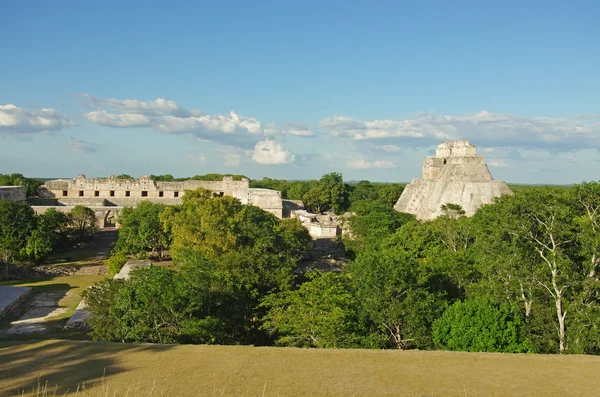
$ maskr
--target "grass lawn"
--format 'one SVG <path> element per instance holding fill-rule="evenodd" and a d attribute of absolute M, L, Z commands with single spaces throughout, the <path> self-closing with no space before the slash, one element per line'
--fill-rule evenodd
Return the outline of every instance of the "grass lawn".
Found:
<path fill-rule="evenodd" d="M 35 343 L 0 342 L 0 395 L 16 395 L 17 389 L 30 391 L 40 381 L 43 385 L 47 381 L 51 390 L 58 384 L 56 395 L 62 396 L 68 388 L 72 393 L 82 381 L 93 388 L 89 396 L 142 396 L 440 396 L 597 396 L 600 389 L 600 357 L 573 355 L 540 355 L 419 351 L 333 350 L 231 346 L 128 344 L 49 340 Z M 104 383 L 100 384 L 104 372 Z"/>

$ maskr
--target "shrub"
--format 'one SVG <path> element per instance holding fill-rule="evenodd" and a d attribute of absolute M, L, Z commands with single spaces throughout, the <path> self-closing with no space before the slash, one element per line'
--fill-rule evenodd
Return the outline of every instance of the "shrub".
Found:
<path fill-rule="evenodd" d="M 442 316 L 433 323 L 433 336 L 436 343 L 447 350 L 477 352 L 495 352 L 516 353 L 531 352 L 532 348 L 530 342 L 522 337 L 523 317 L 517 306 L 511 306 L 507 304 L 495 304 L 485 299 L 478 298 L 469 300 L 456 302 L 445 310 Z"/>
<path fill-rule="evenodd" d="M 117 252 L 112 254 L 111 256 L 106 262 L 107 269 L 110 275 L 113 276 L 117 274 L 128 260 L 128 258 L 125 254 L 121 252 Z"/>

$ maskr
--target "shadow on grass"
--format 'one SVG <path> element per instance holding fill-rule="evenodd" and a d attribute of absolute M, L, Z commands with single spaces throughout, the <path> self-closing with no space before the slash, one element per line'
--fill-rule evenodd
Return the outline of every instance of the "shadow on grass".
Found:
<path fill-rule="evenodd" d="M 49 340 L 29 343 L 17 342 L 0 342 L 0 395 L 15 395 L 19 392 L 29 392 L 37 387 L 38 383 L 47 384 L 50 391 L 57 387 L 57 395 L 62 395 L 68 391 L 74 392 L 83 382 L 89 386 L 99 383 L 103 377 L 109 380 L 112 375 L 126 371 L 125 367 L 118 363 L 116 356 L 142 350 L 151 349 L 155 351 L 169 350 L 173 345 L 144 345 L 92 342 L 63 341 Z"/>

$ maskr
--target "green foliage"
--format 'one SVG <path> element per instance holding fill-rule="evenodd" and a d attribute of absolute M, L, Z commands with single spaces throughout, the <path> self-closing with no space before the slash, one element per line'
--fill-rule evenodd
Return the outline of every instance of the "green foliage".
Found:
<path fill-rule="evenodd" d="M 375 184 L 378 194 L 378 202 L 385 206 L 392 207 L 395 205 L 398 200 L 404 189 L 404 185 L 399 184 L 387 183 L 383 183 L 379 184 Z"/>
<path fill-rule="evenodd" d="M 259 330 L 259 320 L 266 309 L 258 307 L 260 299 L 270 293 L 286 290 L 292 287 L 296 262 L 307 254 L 311 241 L 307 231 L 297 220 L 281 220 L 255 206 L 244 206 L 236 199 L 227 196 L 213 198 L 210 191 L 200 189 L 186 193 L 181 207 L 168 207 L 156 212 L 159 207 L 148 203 L 123 214 L 128 228 L 134 223 L 137 229 L 124 232 L 120 247 L 144 234 L 139 230 L 143 218 L 151 219 L 154 230 L 158 221 L 162 230 L 173 234 L 172 252 L 174 261 L 177 265 L 178 277 L 187 277 L 194 288 L 188 287 L 173 297 L 165 292 L 171 288 L 182 288 L 177 278 L 171 275 L 151 273 L 153 278 L 145 281 L 155 283 L 167 283 L 169 287 L 156 286 L 154 293 L 166 294 L 164 299 L 182 301 L 196 299 L 188 294 L 205 296 L 206 303 L 193 303 L 204 307 L 209 304 L 210 310 L 192 311 L 186 305 L 173 309 L 176 313 L 168 313 L 169 320 L 178 324 L 164 335 L 159 336 L 140 328 L 135 333 L 119 332 L 96 334 L 97 338 L 125 339 L 137 341 L 156 341 L 160 340 L 183 341 L 188 340 L 221 343 L 266 343 L 266 334 Z M 123 311 L 106 312 L 103 316 L 121 316 L 126 310 L 135 311 L 134 303 L 123 300 L 128 304 L 121 307 Z M 105 323 L 114 323 L 124 331 L 126 326 L 116 319 L 106 319 Z M 139 293 L 129 291 L 127 299 L 137 299 Z M 194 324 L 205 330 L 199 334 L 193 334 Z M 148 325 L 150 320 L 136 317 L 135 321 Z M 106 299 L 126 299 L 119 294 Z M 134 212 L 141 208 L 139 214 L 134 216 Z M 210 290 L 198 290 L 204 286 Z M 181 320 L 180 315 L 186 317 L 185 321 Z M 133 320 L 126 325 L 131 326 Z"/>
<path fill-rule="evenodd" d="M 5 265 L 5 274 L 8 275 L 8 266 L 14 261 L 22 258 L 24 250 L 27 244 L 27 238 L 37 226 L 36 218 L 33 209 L 25 203 L 16 202 L 0 199 L 0 262 Z"/>
<path fill-rule="evenodd" d="M 458 301 L 446 309 L 443 314 L 433 325 L 433 336 L 436 343 L 443 348 L 448 350 L 478 352 L 493 352 L 518 353 L 531 352 L 531 346 L 528 340 L 523 338 L 522 333 L 524 322 L 522 314 L 515 305 L 501 304 L 494 304 L 484 299 L 473 299 L 462 302 Z"/>
<path fill-rule="evenodd" d="M 120 174 L 116 176 L 116 179 L 136 179 L 131 176 L 127 174 Z"/>
<path fill-rule="evenodd" d="M 33 263 L 38 264 L 42 262 L 51 254 L 54 248 L 53 240 L 51 234 L 45 228 L 39 228 L 32 231 L 31 235 L 28 236 L 25 251 L 28 257 Z"/>
<path fill-rule="evenodd" d="M 22 174 L 16 173 L 11 174 L 0 174 L 0 186 L 24 186 L 26 189 L 26 193 L 27 197 L 37 196 L 39 186 L 41 185 L 41 181 L 31 178 L 25 178 Z"/>
<path fill-rule="evenodd" d="M 334 173 L 324 174 L 319 181 L 312 181 L 305 187 L 306 191 L 302 197 L 305 207 L 312 212 L 319 213 L 327 211 L 331 211 L 339 214 L 344 212 L 348 207 L 348 186 L 343 181 L 341 173 Z"/>
<path fill-rule="evenodd" d="M 150 175 L 149 178 L 150 179 L 154 181 L 176 181 L 176 177 L 175 179 L 171 174 L 165 174 L 163 175 Z"/>
<path fill-rule="evenodd" d="M 441 209 L 444 217 L 445 216 L 454 219 L 456 219 L 465 216 L 465 211 L 461 205 L 452 203 L 441 204 Z"/>
<path fill-rule="evenodd" d="M 159 230 L 172 237 L 171 249 L 176 269 L 141 272 L 131 284 L 115 282 L 95 292 L 99 328 L 96 339 L 197 343 L 241 343 L 320 347 L 431 348 L 435 346 L 456 350 L 553 353 L 560 352 L 600 354 L 600 276 L 600 183 L 585 183 L 567 188 L 528 187 L 480 208 L 472 218 L 463 217 L 459 205 L 445 204 L 446 215 L 429 222 L 417 222 L 412 215 L 395 212 L 392 208 L 403 186 L 360 182 L 353 186 L 344 185 L 340 174 L 332 173 L 312 182 L 289 182 L 266 178 L 252 183 L 286 192 L 290 198 L 301 197 L 313 212 L 346 210 L 349 204 L 356 215 L 350 218 L 351 233 L 343 239 L 352 261 L 340 274 L 309 273 L 306 278 L 294 276 L 297 260 L 306 256 L 312 240 L 298 220 L 280 220 L 256 207 L 244 206 L 232 197 L 213 198 L 210 191 L 200 189 L 183 195 L 183 204 L 160 209 L 147 204 L 136 218 L 131 210 L 124 211 L 124 219 L 131 216 L 132 233 L 122 229 L 124 239 L 135 242 L 144 235 L 139 226 L 148 220 L 147 230 Z M 23 241 L 44 241 L 41 235 L 29 236 L 42 225 L 61 225 L 51 217 L 33 222 Z M 43 226 L 62 235 L 59 226 Z M 22 244 L 15 255 L 25 255 Z"/>
<path fill-rule="evenodd" d="M 114 252 L 106 261 L 107 270 L 110 275 L 113 276 L 119 273 L 124 264 L 129 260 L 126 254 L 122 252 Z"/>
<path fill-rule="evenodd" d="M 116 249 L 125 253 L 135 255 L 145 255 L 147 251 L 158 254 L 159 260 L 163 258 L 164 251 L 169 247 L 172 237 L 169 229 L 165 230 L 163 223 L 160 218 L 160 214 L 168 207 L 166 205 L 153 203 L 149 201 L 142 201 L 134 208 L 124 208 L 119 217 L 120 228 Z"/>
<path fill-rule="evenodd" d="M 353 209 L 357 215 L 349 218 L 352 233 L 344 238 L 344 244 L 346 249 L 354 253 L 361 251 L 367 246 L 375 246 L 383 242 L 385 238 L 392 234 L 405 223 L 416 221 L 412 214 L 401 213 L 376 201 L 361 200 L 353 203 Z"/>
<path fill-rule="evenodd" d="M 83 240 L 91 238 L 97 231 L 95 223 L 95 215 L 94 211 L 87 207 L 80 205 L 76 205 L 69 213 L 71 227 L 76 239 Z"/>
<path fill-rule="evenodd" d="M 344 276 L 333 273 L 310 272 L 306 275 L 307 279 L 297 290 L 289 291 L 284 291 L 266 296 L 262 303 L 268 310 L 264 318 L 264 324 L 262 328 L 273 334 L 277 335 L 276 344 L 284 346 L 331 348 L 351 347 L 355 345 L 354 336 L 352 328 L 354 324 L 353 297 L 344 284 Z"/>
<path fill-rule="evenodd" d="M 221 181 L 225 176 L 232 177 L 234 181 L 239 181 L 243 179 L 243 178 L 247 178 L 246 176 L 237 174 L 228 174 L 208 173 L 210 174 L 200 175 L 196 175 L 190 178 L 186 178 L 183 180 L 188 179 L 194 180 L 209 181 Z"/>
<path fill-rule="evenodd" d="M 366 250 L 360 253 L 351 264 L 349 271 L 355 297 L 359 305 L 359 313 L 366 330 L 365 334 L 377 334 L 383 342 L 382 347 L 391 347 L 400 349 L 423 348 L 431 346 L 430 326 L 433 321 L 444 308 L 443 294 L 433 291 L 430 287 L 432 275 L 406 254 L 403 250 L 392 244 L 385 244 L 380 247 Z"/>

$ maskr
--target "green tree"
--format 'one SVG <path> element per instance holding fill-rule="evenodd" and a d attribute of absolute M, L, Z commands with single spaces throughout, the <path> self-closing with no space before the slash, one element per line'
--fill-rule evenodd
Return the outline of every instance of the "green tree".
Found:
<path fill-rule="evenodd" d="M 317 184 L 313 184 L 306 192 L 302 197 L 303 202 L 306 208 L 310 211 L 316 213 L 320 213 L 326 211 L 329 207 L 329 197 L 325 191 Z"/>
<path fill-rule="evenodd" d="M 53 237 L 51 233 L 48 229 L 39 226 L 37 229 L 33 230 L 27 239 L 27 244 L 25 248 L 25 251 L 27 255 L 33 263 L 38 264 L 42 263 L 54 250 Z"/>
<path fill-rule="evenodd" d="M 71 227 L 75 239 L 82 240 L 92 237 L 97 232 L 95 214 L 93 210 L 87 207 L 80 205 L 76 205 L 69 213 Z"/>
<path fill-rule="evenodd" d="M 344 239 L 344 244 L 346 248 L 352 255 L 369 247 L 376 246 L 380 244 L 404 224 L 415 221 L 415 217 L 411 214 L 401 213 L 394 210 L 390 207 L 383 205 L 376 201 L 361 200 L 353 203 L 353 209 L 356 215 L 349 218 L 351 233 L 347 234 Z"/>
<path fill-rule="evenodd" d="M 226 274 L 235 286 L 229 297 L 232 301 L 231 308 L 235 310 L 230 314 L 231 320 L 227 323 L 231 332 L 248 343 L 263 343 L 264 333 L 258 331 L 259 323 L 256 319 L 262 318 L 263 309 L 257 307 L 260 298 L 267 294 L 291 288 L 298 259 L 307 254 L 311 241 L 307 231 L 296 220 L 280 221 L 273 215 L 254 206 L 241 204 L 239 200 L 228 196 L 211 198 L 210 192 L 202 189 L 186 193 L 183 199 L 183 203 L 179 210 L 162 216 L 162 220 L 173 233 L 173 241 L 171 248 L 174 262 L 180 266 L 193 266 L 197 263 L 203 264 L 203 258 L 215 264 L 217 273 Z"/>
<path fill-rule="evenodd" d="M 37 196 L 38 192 L 38 189 L 41 184 L 41 181 L 31 178 L 25 178 L 22 174 L 16 173 L 11 174 L 0 174 L 0 186 L 22 186 L 26 188 L 26 193 L 27 197 Z"/>
<path fill-rule="evenodd" d="M 355 298 L 359 305 L 359 314 L 365 329 L 364 334 L 378 333 L 385 342 L 382 347 L 393 347 L 398 349 L 425 348 L 432 345 L 430 328 L 433 321 L 441 312 L 445 305 L 442 294 L 430 290 L 430 276 L 425 269 L 394 244 L 387 243 L 375 249 L 369 249 L 359 254 L 351 264 L 349 270 Z"/>
<path fill-rule="evenodd" d="M 349 199 L 351 210 L 355 202 L 362 201 L 374 201 L 378 199 L 378 193 L 374 185 L 369 182 L 370 181 L 362 180 L 356 184 L 351 186 L 351 190 L 349 195 Z"/>
<path fill-rule="evenodd" d="M 165 229 L 159 215 L 165 210 L 166 205 L 153 203 L 149 201 L 142 201 L 134 208 L 124 208 L 119 218 L 120 227 L 119 232 L 119 237 L 116 245 L 116 249 L 125 253 L 137 255 L 144 254 L 149 250 L 153 253 L 157 253 L 159 260 L 163 259 L 164 251 L 169 247 L 172 237 L 170 231 Z"/>
<path fill-rule="evenodd" d="M 277 336 L 276 344 L 286 346 L 326 348 L 333 348 L 350 347 L 354 345 L 353 323 L 354 325 L 353 297 L 341 280 L 344 276 L 333 273 L 310 272 L 306 275 L 307 281 L 301 284 L 297 290 L 285 291 L 275 294 L 267 295 L 261 304 L 269 310 L 265 316 L 262 328 L 271 334 Z"/>
<path fill-rule="evenodd" d="M 378 194 L 378 202 L 385 206 L 392 207 L 395 205 L 403 191 L 404 187 L 400 184 L 375 184 Z"/>
<path fill-rule="evenodd" d="M 8 277 L 9 264 L 10 266 L 15 260 L 20 259 L 27 244 L 27 240 L 29 236 L 36 227 L 36 219 L 33 209 L 25 203 L 16 202 L 0 199 L 0 261 L 4 264 L 5 272 L 5 276 Z"/>
<path fill-rule="evenodd" d="M 442 316 L 433 323 L 433 334 L 436 344 L 447 350 L 478 352 L 493 352 L 518 353 L 531 352 L 531 346 L 528 340 L 523 338 L 522 331 L 524 321 L 521 313 L 517 307 L 506 304 L 494 304 L 482 298 L 456 302 L 445 310 Z"/>
<path fill-rule="evenodd" d="M 319 186 L 328 198 L 328 203 L 329 209 L 335 213 L 341 213 L 347 209 L 348 194 L 347 187 L 343 181 L 342 174 L 333 172 L 328 174 L 323 175 L 319 182 Z"/>

